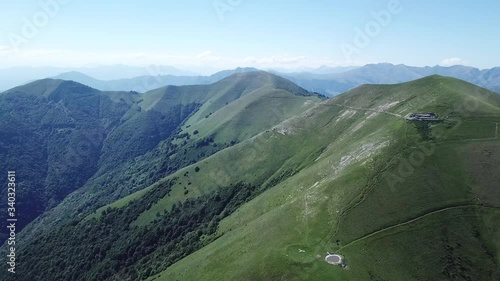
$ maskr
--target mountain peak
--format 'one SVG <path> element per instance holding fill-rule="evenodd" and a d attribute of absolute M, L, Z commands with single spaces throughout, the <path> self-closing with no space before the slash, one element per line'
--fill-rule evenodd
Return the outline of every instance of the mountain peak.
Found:
<path fill-rule="evenodd" d="M 50 78 L 45 78 L 28 83 L 11 89 L 2 93 L 13 93 L 17 92 L 24 93 L 28 93 L 34 95 L 49 97 L 50 96 L 57 95 L 60 93 L 92 93 L 99 92 L 98 90 L 77 82 L 69 80 L 56 79 Z"/>
<path fill-rule="evenodd" d="M 253 85 L 252 87 L 258 88 L 263 87 L 268 87 L 272 89 L 279 89 L 287 91 L 295 95 L 304 96 L 309 96 L 314 94 L 297 85 L 291 81 L 287 79 L 277 75 L 265 71 L 259 70 L 249 71 L 235 73 L 221 80 L 216 83 L 244 83 L 248 85 Z"/>
<path fill-rule="evenodd" d="M 56 79 L 69 80 L 73 80 L 71 79 L 67 79 L 69 76 L 69 78 L 74 77 L 80 77 L 89 79 L 96 79 L 88 75 L 78 71 L 68 71 L 52 77 L 50 78 Z"/>

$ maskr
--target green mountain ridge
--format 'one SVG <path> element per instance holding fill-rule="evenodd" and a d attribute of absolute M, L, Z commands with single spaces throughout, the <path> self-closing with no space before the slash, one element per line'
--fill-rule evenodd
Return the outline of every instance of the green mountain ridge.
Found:
<path fill-rule="evenodd" d="M 217 142 L 212 139 L 217 133 L 207 130 L 199 130 L 207 135 L 203 138 L 189 130 L 180 137 L 180 126 L 205 103 L 212 103 L 211 95 L 217 95 L 231 102 L 240 97 L 232 94 L 236 90 L 232 80 L 261 80 L 253 86 L 252 90 L 258 90 L 260 85 L 267 88 L 267 83 L 274 80 L 273 75 L 261 72 L 254 75 L 235 75 L 224 82 L 200 86 L 198 95 L 191 96 L 191 87 L 176 87 L 178 94 L 174 95 L 167 91 L 140 94 L 133 92 L 102 92 L 71 81 L 44 79 L 0 93 L 0 102 L 2 106 L 0 135 L 4 136 L 0 158 L 4 169 L 17 169 L 24 182 L 20 183 L 21 190 L 26 190 L 29 194 L 19 193 L 19 212 L 24 218 L 21 228 L 42 213 L 51 209 L 72 192 L 88 185 L 95 186 L 84 195 L 78 194 L 78 204 L 72 201 L 66 207 L 65 211 L 57 212 L 63 218 L 74 212 L 81 212 L 105 200 L 115 200 L 138 188 L 145 187 L 161 176 L 241 140 L 246 136 L 229 135 Z M 291 112 L 275 114 L 275 121 L 260 124 L 265 127 L 281 120 L 289 114 L 307 109 L 309 105 L 302 107 L 304 101 L 313 104 L 321 100 L 318 96 L 296 96 L 297 100 L 282 108 Z M 162 157 L 162 153 L 167 153 L 171 156 L 192 146 L 200 145 L 196 142 L 203 142 L 203 146 L 180 159 L 171 160 Z M 141 108 L 142 102 L 152 96 L 169 100 L 162 106 L 158 104 L 153 108 Z M 213 112 L 229 112 L 225 104 L 210 107 Z M 286 96 L 295 97 L 295 92 L 282 92 Z M 126 186 L 117 185 L 118 181 L 129 182 Z M 137 173 L 141 174 L 140 179 L 131 177 Z M 302 95 L 305 91 L 297 89 L 297 94 Z M 34 161 L 23 161 L 32 157 Z M 235 110 L 233 116 L 240 116 Z M 180 142 L 173 145 L 174 139 Z M 121 176 L 119 171 L 126 173 Z M 109 174 L 114 174 L 111 180 Z"/>
<path fill-rule="evenodd" d="M 436 75 L 405 83 L 392 85 L 364 85 L 323 102 L 317 97 L 280 78 L 261 72 L 249 72 L 221 80 L 213 91 L 204 91 L 194 85 L 188 88 L 166 87 L 144 94 L 137 103 L 139 112 L 161 112 L 175 107 L 168 98 L 185 105 L 204 98 L 176 130 L 172 138 L 161 142 L 153 149 L 114 168 L 109 167 L 24 231 L 25 244 L 22 249 L 21 280 L 38 280 L 40 274 L 52 280 L 419 280 L 495 280 L 500 278 L 500 245 L 497 238 L 500 233 L 500 200 L 497 183 L 500 160 L 498 124 L 500 120 L 500 95 L 460 80 Z M 431 123 L 405 120 L 403 116 L 415 112 L 435 112 L 443 121 Z M 129 189 L 99 201 L 91 201 L 99 187 Z M 151 169 L 173 162 L 182 154 L 188 155 L 187 161 L 170 168 L 168 173 L 152 175 Z M 327 252 L 342 254 L 346 268 L 327 264 L 324 259 Z M 142 179 L 134 194 L 130 186 Z M 55 218 L 65 218 L 54 227 Z"/>
<path fill-rule="evenodd" d="M 496 238 L 500 232 L 499 219 L 498 173 L 491 172 L 499 165 L 498 132 L 500 97 L 494 93 L 459 80 L 436 76 L 397 85 L 366 85 L 322 103 L 295 123 L 287 121 L 286 134 L 274 131 L 260 135 L 252 143 L 263 143 L 255 154 L 266 158 L 265 148 L 294 143 L 308 152 L 298 158 L 292 151 L 284 166 L 294 163 L 294 173 L 221 221 L 219 231 L 221 238 L 170 267 L 150 280 L 215 280 L 496 280 L 499 275 L 499 244 Z M 420 123 L 408 123 L 401 117 L 408 113 L 434 111 L 447 119 L 423 130 Z M 329 265 L 322 260 L 327 251 L 345 255 L 347 269 Z M 263 159 L 244 170 L 248 173 L 271 160 Z M 299 146 L 300 143 L 314 144 L 320 150 Z M 241 144 L 251 149 L 252 144 L 248 141 Z M 233 181 L 241 180 L 240 176 L 234 176 Z M 281 144 L 270 145 L 271 140 Z"/>

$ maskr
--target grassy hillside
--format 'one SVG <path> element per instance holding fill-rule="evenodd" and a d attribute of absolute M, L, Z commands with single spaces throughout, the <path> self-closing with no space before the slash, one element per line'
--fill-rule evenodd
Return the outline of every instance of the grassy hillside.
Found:
<path fill-rule="evenodd" d="M 143 109 L 154 109 L 160 111 L 167 109 L 179 103 L 184 104 L 189 103 L 193 100 L 202 101 L 199 109 L 185 123 L 180 134 L 189 134 L 198 140 L 205 137 L 216 136 L 216 140 L 221 142 L 240 141 L 256 134 L 265 129 L 305 110 L 321 100 L 318 96 L 313 94 L 278 76 L 260 71 L 254 71 L 235 74 L 214 84 L 209 88 L 202 85 L 192 86 L 168 86 L 144 94 L 140 104 Z M 195 131 L 199 132 L 194 136 Z"/>
<path fill-rule="evenodd" d="M 19 171 L 20 184 L 18 192 L 19 214 L 24 220 L 18 231 L 33 219 L 39 218 L 18 235 L 24 242 L 21 247 L 29 248 L 34 239 L 43 233 L 57 232 L 60 226 L 86 216 L 100 207 L 146 187 L 181 168 L 194 163 L 271 127 L 292 115 L 306 110 L 322 100 L 321 96 L 313 95 L 287 81 L 264 72 L 238 74 L 211 85 L 165 88 L 142 94 L 134 92 L 102 92 L 74 82 L 46 79 L 9 90 L 0 95 L 0 101 L 2 105 L 0 135 L 2 167 Z M 211 126 L 205 125 L 196 132 L 189 130 L 184 131 L 182 126 L 206 108 L 220 115 L 228 114 L 239 120 L 250 116 L 245 112 L 245 107 L 251 107 L 257 110 L 254 95 L 265 96 L 278 92 L 284 99 L 272 105 L 278 108 L 271 119 L 258 123 L 253 130 L 221 134 L 217 130 L 218 122 Z M 239 102 L 244 108 L 232 108 L 227 105 L 239 99 L 244 94 L 247 99 Z"/>
<path fill-rule="evenodd" d="M 78 198 L 89 198 L 110 177 L 109 187 L 132 190 L 130 186 L 150 186 L 128 196 L 127 192 L 119 193 L 118 200 L 83 216 L 74 215 L 61 228 L 46 229 L 28 240 L 23 250 L 26 267 L 22 268 L 22 280 L 35 280 L 41 275 L 56 280 L 127 280 L 489 280 L 500 279 L 500 245 L 496 238 L 500 233 L 500 198 L 498 190 L 500 95 L 459 80 L 436 76 L 396 85 L 366 85 L 321 103 L 314 97 L 265 73 L 250 73 L 258 77 L 266 91 L 258 88 L 259 82 L 238 84 L 241 76 L 215 84 L 219 91 L 207 91 L 203 104 L 180 126 L 171 139 L 159 143 L 156 148 L 119 168 L 106 172 L 62 203 L 55 211 L 71 210 L 70 205 L 79 204 Z M 192 86 L 188 92 L 194 96 L 184 97 L 182 89 L 168 87 L 151 93 L 138 104 L 144 111 L 176 106 L 168 98 L 171 93 L 179 103 L 189 104 L 202 91 Z M 435 111 L 442 120 L 435 122 L 405 121 L 407 113 Z M 346 267 L 332 266 L 323 261 L 327 251 L 344 255 Z M 174 163 L 176 158 L 188 161 L 170 168 L 164 177 L 149 170 L 166 163 Z M 285 95 L 284 91 L 294 91 L 275 105 L 280 109 L 275 111 L 272 101 Z M 58 213 L 54 211 L 39 222 L 49 223 Z M 218 148 L 199 156 L 201 148 L 214 147 Z M 227 89 L 228 96 L 219 96 L 220 89 Z M 50 260 L 45 258 L 47 251 L 52 253 Z"/>
<path fill-rule="evenodd" d="M 499 261 L 500 249 L 496 237 L 500 232 L 500 217 L 497 168 L 500 155 L 496 123 L 500 122 L 500 96 L 455 79 L 433 76 L 421 80 L 393 86 L 364 86 L 321 104 L 294 124 L 286 121 L 288 135 L 276 130 L 259 135 L 239 150 L 252 151 L 252 143 L 266 143 L 258 147 L 257 160 L 247 161 L 243 158 L 226 166 L 219 166 L 225 161 L 209 162 L 224 156 L 220 153 L 209 158 L 203 173 L 190 180 L 213 173 L 211 169 L 225 171 L 227 182 L 242 180 L 259 183 L 259 167 L 276 167 L 274 156 L 289 152 L 288 160 L 278 164 L 284 167 L 296 162 L 297 172 L 261 194 L 221 221 L 218 231 L 220 238 L 150 279 L 153 280 L 453 280 L 497 280 L 500 275 Z M 447 119 L 423 129 L 420 124 L 406 122 L 400 117 L 410 112 L 424 112 L 432 110 Z M 327 251 L 341 253 L 346 259 L 347 269 L 329 265 L 323 261 Z M 269 156 L 271 143 L 287 148 Z M 311 147 L 321 148 L 319 156 L 311 153 Z M 306 152 L 302 157 L 294 155 L 302 151 Z M 168 200 L 161 204 L 169 208 Z M 206 180 L 203 189 L 211 182 Z M 243 174 L 237 170 L 242 166 Z"/>

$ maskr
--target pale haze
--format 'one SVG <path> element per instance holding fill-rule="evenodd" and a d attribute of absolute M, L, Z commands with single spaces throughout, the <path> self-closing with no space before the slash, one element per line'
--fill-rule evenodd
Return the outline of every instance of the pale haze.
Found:
<path fill-rule="evenodd" d="M 384 62 L 420 66 L 431 65 L 469 65 L 480 68 L 490 68 L 500 64 L 500 57 L 493 55 L 500 47 L 498 36 L 500 1 L 412 1 L 408 0 L 374 1 L 263 1 L 227 0 L 153 1 L 41 0 L 37 1 L 3 1 L 0 12 L 0 64 L 2 68 L 17 66 L 48 66 L 71 67 L 122 64 L 141 66 L 153 64 L 169 65 L 203 73 L 242 66 L 291 70 L 306 67 L 359 65 Z"/>

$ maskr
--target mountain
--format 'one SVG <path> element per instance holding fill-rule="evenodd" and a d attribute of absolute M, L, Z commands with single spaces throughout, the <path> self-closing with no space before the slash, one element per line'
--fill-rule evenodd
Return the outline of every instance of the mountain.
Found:
<path fill-rule="evenodd" d="M 500 93 L 500 86 L 498 82 L 499 80 L 500 82 L 500 67 L 495 67 L 484 72 L 483 76 L 481 76 L 480 80 L 482 81 L 478 82 L 484 85 L 484 87 L 485 87 L 490 89 L 498 93 Z"/>
<path fill-rule="evenodd" d="M 83 75 L 89 76 L 99 80 L 115 80 L 132 78 L 141 76 L 160 75 L 194 76 L 198 75 L 197 73 L 178 69 L 172 66 L 156 65 L 152 65 L 145 67 L 141 67 L 122 65 L 112 65 L 108 66 L 92 66 L 71 68 L 67 67 L 11 67 L 0 70 L 0 92 L 22 84 L 49 77 L 53 77 L 64 73 L 71 72 L 79 78 Z M 89 80 L 86 77 L 82 82 Z M 69 79 L 78 82 L 79 80 Z M 82 74 L 77 74 L 78 71 Z"/>
<path fill-rule="evenodd" d="M 500 120 L 500 95 L 461 80 L 435 75 L 404 83 L 391 85 L 364 85 L 325 101 L 282 78 L 263 72 L 248 72 L 233 75 L 209 86 L 169 86 L 139 95 L 137 112 L 163 114 L 180 105 L 199 104 L 170 139 L 134 158 L 121 155 L 132 148 L 124 138 L 135 134 L 144 124 L 107 138 L 110 152 L 116 148 L 117 158 L 89 180 L 79 189 L 20 233 L 18 280 L 97 280 L 496 280 L 500 279 L 500 245 L 497 238 L 500 232 L 500 197 L 498 191 L 500 155 L 498 124 Z M 440 120 L 431 122 L 405 120 L 404 116 L 416 112 L 435 112 Z M 327 264 L 324 259 L 328 252 L 342 255 L 344 267 Z M 214 144 L 220 149 L 210 152 L 198 150 Z M 183 156 L 187 161 L 185 165 L 171 165 Z M 157 174 L 158 168 L 166 165 L 169 172 Z M 146 134 L 136 139 L 142 141 L 148 140 Z M 51 91 L 35 90 L 40 95 Z"/>
<path fill-rule="evenodd" d="M 229 70 L 225 70 L 217 72 L 209 76 L 210 77 L 209 80 L 217 81 L 233 74 L 238 73 L 249 72 L 254 71 L 258 71 L 258 69 L 251 67 L 238 67 L 235 69 Z"/>
<path fill-rule="evenodd" d="M 304 72 L 308 72 L 316 74 L 326 74 L 339 73 L 355 69 L 357 68 L 356 66 L 352 66 L 340 67 L 341 66 L 336 67 L 332 67 L 324 65 L 320 65 L 322 66 L 316 68 L 304 69 Z"/>
<path fill-rule="evenodd" d="M 118 90 L 113 87 L 108 87 L 107 85 L 107 81 L 101 80 L 96 79 L 90 76 L 80 72 L 75 71 L 71 71 L 69 72 L 65 72 L 52 77 L 49 79 L 63 80 L 72 81 L 103 91 L 114 91 L 112 90 L 121 91 L 119 90 Z M 117 82 L 118 82 L 122 80 L 117 80 Z"/>
<path fill-rule="evenodd" d="M 16 169 L 20 178 L 18 198 L 18 215 L 24 218 L 18 225 L 18 231 L 39 216 L 49 211 L 56 213 L 59 221 L 74 212 L 78 213 L 94 206 L 115 200 L 137 189 L 143 188 L 163 176 L 206 157 L 221 149 L 239 142 L 297 113 L 306 110 L 322 99 L 280 77 L 263 72 L 247 72 L 233 75 L 211 85 L 170 86 L 141 94 L 134 92 L 102 92 L 72 81 L 45 79 L 17 87 L 0 94 L 0 137 L 0 164 L 3 170 Z M 246 127 L 229 131 L 218 128 L 224 125 L 236 127 L 252 119 L 252 128 Z M 264 111 L 257 118 L 249 114 L 259 109 Z M 59 205 L 70 193 L 72 197 L 63 206 Z M 1 206 L 2 219 L 6 216 L 5 206 Z M 7 190 L 2 190 L 1 194 L 6 195 Z M 191 128 L 183 127 L 187 122 Z M 6 174 L 0 178 L 6 181 Z M 83 200 L 76 203 L 75 198 Z M 65 211 L 57 213 L 60 208 Z"/>
<path fill-rule="evenodd" d="M 103 91 L 129 91 L 144 92 L 169 85 L 175 85 L 179 86 L 186 85 L 209 84 L 217 81 L 210 81 L 206 76 L 185 76 L 163 75 L 152 76 L 150 75 L 146 75 L 129 78 L 124 78 L 112 80 L 99 80 L 79 72 L 71 71 L 72 72 L 67 72 L 51 77 L 53 79 L 71 80 Z"/>
<path fill-rule="evenodd" d="M 285 73 L 279 74 L 284 77 L 311 91 L 314 91 L 325 95 L 332 96 L 339 94 L 364 84 L 392 84 L 406 82 L 416 79 L 435 74 L 457 78 L 489 89 L 493 91 L 500 92 L 500 80 L 498 74 L 498 68 L 480 70 L 476 68 L 465 66 L 456 66 L 444 67 L 440 66 L 428 67 L 414 67 L 401 64 L 397 65 L 386 63 L 370 64 L 357 68 L 337 73 L 320 74 L 310 73 L 293 73 L 289 74 Z"/>
<path fill-rule="evenodd" d="M 55 79 L 71 80 L 104 91 L 129 91 L 144 92 L 169 85 L 179 86 L 188 85 L 211 84 L 216 82 L 233 74 L 258 70 L 254 68 L 237 68 L 232 70 L 226 70 L 215 73 L 209 76 L 187 76 L 165 75 L 145 75 L 131 78 L 127 78 L 112 80 L 99 80 L 78 72 L 66 72 L 51 78 Z"/>
<path fill-rule="evenodd" d="M 296 75 L 297 74 L 315 75 L 339 73 L 358 68 L 358 66 L 338 66 L 334 67 L 325 65 L 322 65 L 318 67 L 302 67 L 289 69 L 287 68 L 273 68 L 269 70 L 270 72 L 275 73 L 280 73 Z"/>
<path fill-rule="evenodd" d="M 4 69 L 0 69 L 0 92 L 1 92 L 14 87 L 20 85 L 36 80 L 56 75 L 67 70 L 63 70 L 57 67 L 11 67 Z"/>
<path fill-rule="evenodd" d="M 132 107 L 135 96 L 128 93 L 114 93 L 104 94 L 96 90 L 74 82 L 59 80 L 45 79 L 17 87 L 0 94 L 0 165 L 3 170 L 16 169 L 18 177 L 22 180 L 18 184 L 21 191 L 18 193 L 17 214 L 23 218 L 18 224 L 19 230 L 47 209 L 56 205 L 67 195 L 85 183 L 95 172 L 104 140 L 104 135 L 108 135 Z M 5 205 L 1 207 L 2 219 L 6 219 Z M 0 242 L 6 238 L 3 231 Z M 1 175 L 1 179 L 6 181 L 6 175 Z M 6 190 L 2 190 L 0 194 L 5 195 Z"/>
<path fill-rule="evenodd" d="M 75 71 L 82 72 L 98 79 L 107 80 L 113 80 L 126 78 L 130 78 L 147 75 L 165 75 L 188 76 L 194 76 L 199 74 L 195 72 L 184 70 L 179 69 L 175 67 L 166 65 L 150 65 L 145 67 L 139 66 L 132 66 L 120 64 L 115 65 L 110 65 L 87 67 L 82 67 L 74 69 Z"/>
<path fill-rule="evenodd" d="M 70 69 L 56 68 L 11 68 L 4 70 L 0 70 L 0 90 L 38 79 L 48 77 L 55 79 L 71 80 L 104 91 L 131 91 L 144 92 L 168 85 L 193 85 L 214 83 L 232 74 L 241 72 L 254 71 L 258 69 L 247 67 L 221 71 L 208 76 L 197 75 L 194 73 L 180 70 L 167 66 L 134 67 L 121 65 L 112 66 L 92 67 Z M 435 74 L 457 78 L 489 89 L 498 93 L 500 89 L 499 68 L 486 69 L 482 70 L 466 66 L 456 66 L 446 67 L 438 66 L 414 67 L 401 64 L 395 65 L 386 63 L 370 64 L 360 67 L 333 67 L 323 66 L 316 68 L 305 68 L 298 72 L 291 72 L 287 70 L 273 70 L 269 72 L 288 79 L 309 91 L 317 92 L 327 96 L 334 96 L 364 84 L 392 84 L 405 82 Z"/>

